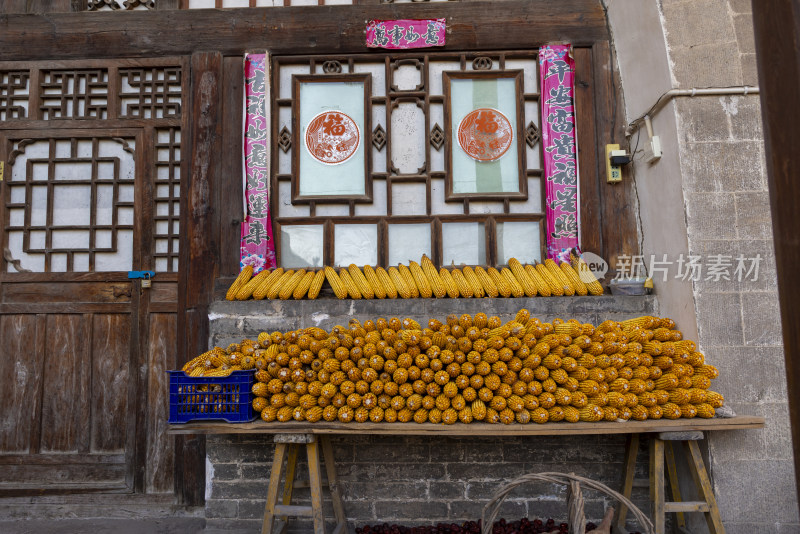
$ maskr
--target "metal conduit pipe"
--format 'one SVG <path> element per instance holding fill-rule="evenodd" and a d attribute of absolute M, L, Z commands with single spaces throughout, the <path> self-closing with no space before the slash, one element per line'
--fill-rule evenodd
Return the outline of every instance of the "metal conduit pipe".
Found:
<path fill-rule="evenodd" d="M 629 123 L 626 129 L 626 137 L 630 136 L 638 130 L 644 122 L 648 122 L 653 116 L 671 101 L 675 97 L 715 96 L 734 95 L 741 95 L 746 96 L 750 94 L 760 94 L 760 87 L 742 86 L 736 87 L 723 87 L 680 89 L 672 89 L 662 94 L 651 108 L 645 113 L 636 119 Z"/>

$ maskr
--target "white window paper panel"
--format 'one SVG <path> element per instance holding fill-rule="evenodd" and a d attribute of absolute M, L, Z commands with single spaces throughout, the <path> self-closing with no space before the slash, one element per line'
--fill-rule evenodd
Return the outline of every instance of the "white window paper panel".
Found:
<path fill-rule="evenodd" d="M 392 216 L 405 215 L 426 215 L 426 185 L 423 183 L 398 183 L 396 182 L 392 184 Z"/>
<path fill-rule="evenodd" d="M 373 202 L 364 204 L 355 203 L 355 216 L 387 215 L 387 194 L 386 181 L 381 179 L 377 179 L 373 181 Z"/>
<path fill-rule="evenodd" d="M 528 178 L 528 199 L 524 201 L 509 201 L 509 209 L 510 213 L 543 213 L 543 208 L 541 194 L 541 179 L 538 177 Z"/>
<path fill-rule="evenodd" d="M 486 264 L 486 240 L 484 223 L 467 222 L 465 223 L 442 223 L 442 247 L 443 251 L 442 262 L 444 266 L 453 264 L 480 265 Z"/>
<path fill-rule="evenodd" d="M 55 142 L 55 158 L 69 158 L 71 155 L 71 145 L 70 141 L 66 140 L 60 140 Z M 60 174 L 56 171 L 56 178 Z"/>
<path fill-rule="evenodd" d="M 431 225 L 427 223 L 421 224 L 392 224 L 388 225 L 388 246 L 389 256 L 388 261 L 390 266 L 402 263 L 407 265 L 411 260 L 419 262 L 423 254 L 431 258 Z"/>
<path fill-rule="evenodd" d="M 316 215 L 319 217 L 346 217 L 350 215 L 349 204 L 320 204 L 318 203 L 316 207 Z"/>
<path fill-rule="evenodd" d="M 372 96 L 380 97 L 385 96 L 386 92 L 385 67 L 384 63 L 364 63 L 358 62 L 354 64 L 354 73 L 369 73 L 372 78 L 371 84 Z"/>
<path fill-rule="evenodd" d="M 396 89 L 400 91 L 411 91 L 416 90 L 422 83 L 422 68 L 424 68 L 420 61 L 420 68 L 418 68 L 412 64 L 399 65 L 396 69 L 392 69 L 393 73 L 393 84 Z"/>
<path fill-rule="evenodd" d="M 67 226 L 74 225 L 87 226 L 90 224 L 91 202 L 91 187 L 88 185 L 84 186 L 72 185 L 57 185 L 53 187 L 53 215 L 52 226 Z"/>
<path fill-rule="evenodd" d="M 76 272 L 85 272 L 89 271 L 89 253 L 75 253 L 73 256 L 73 270 Z"/>
<path fill-rule="evenodd" d="M 41 254 L 35 254 L 29 255 L 23 252 L 23 231 L 8 231 L 8 247 L 11 253 L 12 257 L 20 261 L 21 267 L 35 272 L 44 272 L 45 264 L 45 257 Z M 10 262 L 7 262 L 7 272 L 17 272 Z"/>
<path fill-rule="evenodd" d="M 542 165 L 540 157 L 541 152 L 541 140 L 539 140 L 532 149 L 526 142 L 524 146 L 526 151 L 526 163 L 527 169 L 541 169 Z M 523 123 L 524 128 L 526 128 L 531 121 L 540 129 L 541 129 L 538 112 L 538 102 L 525 102 L 525 117 Z"/>
<path fill-rule="evenodd" d="M 536 261 L 541 261 L 540 227 L 538 222 L 530 222 L 515 221 L 509 222 L 497 223 L 497 253 L 498 263 L 506 265 L 510 258 L 515 258 L 524 264 L 532 263 Z"/>
<path fill-rule="evenodd" d="M 281 253 L 281 266 L 285 269 L 293 268 L 322 267 L 323 257 L 324 229 L 322 225 L 284 225 L 280 227 L 281 243 L 280 247 Z"/>
<path fill-rule="evenodd" d="M 334 265 L 345 267 L 354 264 L 359 266 L 368 265 L 374 266 L 378 264 L 377 249 L 378 232 L 376 224 L 339 224 L 334 227 Z"/>
<path fill-rule="evenodd" d="M 463 202 L 445 202 L 445 179 L 431 179 L 431 210 L 433 215 L 448 214 L 463 214 Z"/>
<path fill-rule="evenodd" d="M 109 230 L 98 230 L 95 235 L 95 242 L 97 247 L 102 248 L 110 248 L 112 245 L 112 232 Z"/>
<path fill-rule="evenodd" d="M 292 171 L 291 166 L 292 150 L 294 150 L 294 147 L 287 152 L 285 152 L 281 149 L 278 149 L 278 173 L 286 175 L 291 174 Z"/>
<path fill-rule="evenodd" d="M 24 226 L 24 210 L 19 208 L 14 209 L 8 209 L 9 215 L 9 221 L 11 226 Z"/>
<path fill-rule="evenodd" d="M 469 204 L 470 210 L 470 214 L 500 214 L 504 213 L 504 205 L 502 201 L 470 201 Z"/>
<path fill-rule="evenodd" d="M 417 174 L 420 168 L 425 167 L 425 116 L 423 110 L 414 103 L 401 103 L 392 110 L 391 121 L 392 162 L 400 174 Z"/>
<path fill-rule="evenodd" d="M 89 233 L 84 231 L 68 230 L 55 230 L 51 232 L 52 246 L 53 249 L 67 250 L 76 249 L 85 249 L 89 248 L 90 242 L 89 237 Z"/>
<path fill-rule="evenodd" d="M 46 231 L 31 231 L 29 236 L 30 248 L 31 250 L 40 249 L 44 249 L 46 246 Z"/>
<path fill-rule="evenodd" d="M 285 65 L 281 65 L 279 71 L 279 84 L 280 82 L 279 98 L 292 98 L 292 75 L 296 74 L 300 75 L 305 74 L 310 74 L 310 65 L 297 65 L 287 64 Z"/>
<path fill-rule="evenodd" d="M 279 197 L 279 217 L 306 217 L 310 216 L 310 206 L 307 204 L 292 204 L 291 183 L 287 181 L 281 181 L 278 183 Z"/>
<path fill-rule="evenodd" d="M 31 198 L 30 202 L 31 208 L 31 226 L 47 226 L 47 197 L 48 195 L 46 186 L 35 186 L 31 188 Z"/>
<path fill-rule="evenodd" d="M 133 230 L 121 230 L 117 232 L 117 252 L 101 252 L 95 253 L 95 271 L 127 271 L 132 270 L 133 234 Z"/>
<path fill-rule="evenodd" d="M 67 257 L 66 253 L 55 253 L 51 255 L 51 265 L 50 272 L 66 272 L 67 268 Z"/>
<path fill-rule="evenodd" d="M 507 59 L 505 63 L 507 70 L 523 70 L 523 92 L 528 93 L 534 93 L 538 92 L 538 65 L 536 61 L 528 59 Z"/>
<path fill-rule="evenodd" d="M 443 88 L 442 73 L 448 71 L 460 71 L 460 63 L 457 61 L 433 61 L 429 63 L 429 83 L 430 87 L 429 92 L 432 95 L 443 95 Z M 443 123 L 442 126 L 444 128 Z"/>

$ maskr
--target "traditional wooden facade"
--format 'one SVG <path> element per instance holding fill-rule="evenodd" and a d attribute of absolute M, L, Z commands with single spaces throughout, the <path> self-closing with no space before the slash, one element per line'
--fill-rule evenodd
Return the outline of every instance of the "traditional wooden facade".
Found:
<path fill-rule="evenodd" d="M 200 10 L 180 9 L 180 2 L 160 0 L 153 11 L 85 12 L 91 1 L 6 1 L 0 3 L 0 160 L 5 163 L 5 178 L 0 189 L 3 249 L 11 239 L 22 239 L 37 272 L 19 272 L 12 255 L 6 254 L 0 270 L 0 343 L 11 357 L 0 359 L 0 496 L 56 494 L 176 494 L 179 503 L 198 506 L 204 500 L 205 437 L 166 435 L 166 372 L 207 348 L 208 305 L 220 298 L 239 269 L 242 164 L 243 56 L 246 51 L 266 51 L 281 57 L 321 57 L 347 64 L 354 55 L 370 54 L 363 43 L 366 20 L 446 17 L 449 32 L 443 52 L 468 62 L 481 55 L 534 54 L 540 45 L 566 41 L 574 46 L 579 143 L 582 248 L 610 259 L 639 250 L 632 181 L 613 185 L 605 182 L 605 144 L 624 142 L 609 34 L 600 0 L 464 2 L 396 4 L 362 0 L 353 5 Z M 58 191 L 68 185 L 90 188 L 87 207 L 65 205 Z M 62 250 L 52 244 L 53 229 L 86 234 L 86 244 Z M 127 269 L 112 270 L 115 260 L 107 259 L 124 243 L 132 243 Z M 157 272 L 148 290 L 126 270 L 151 270 Z M 61 168 L 83 166 L 91 179 L 75 179 Z M 108 213 L 91 209 L 111 193 Z M 391 58 L 401 60 L 411 52 L 395 52 Z M 51 198 L 41 209 L 38 198 Z"/>

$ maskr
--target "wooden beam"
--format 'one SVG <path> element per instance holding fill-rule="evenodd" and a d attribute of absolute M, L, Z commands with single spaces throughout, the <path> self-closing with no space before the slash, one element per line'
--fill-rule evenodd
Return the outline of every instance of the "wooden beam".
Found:
<path fill-rule="evenodd" d="M 777 271 L 778 291 L 781 312 L 788 397 L 795 465 L 796 483 L 800 483 L 800 422 L 800 332 L 795 326 L 800 323 L 800 308 L 794 304 L 800 293 L 800 279 L 796 276 L 800 265 L 800 241 L 797 237 L 797 229 L 800 225 L 800 215 L 796 203 L 800 195 L 800 156 L 797 151 L 797 140 L 800 135 L 800 107 L 788 103 L 800 101 L 800 54 L 796 45 L 800 39 L 800 6 L 797 0 L 753 0 L 752 6 L 764 136 Z"/>
<path fill-rule="evenodd" d="M 0 14 L 0 60 L 77 59 L 86 57 L 105 58 L 192 54 L 195 50 L 216 50 L 225 55 L 241 55 L 247 50 L 269 50 L 278 54 L 323 53 L 327 54 L 367 52 L 365 44 L 365 22 L 372 19 L 447 18 L 448 32 L 446 50 L 461 50 L 533 48 L 546 43 L 564 41 L 583 46 L 609 39 L 604 13 L 600 0 L 525 0 L 503 0 L 495 2 L 411 3 L 370 5 L 227 9 L 223 10 L 191 10 L 72 13 L 41 15 Z"/>

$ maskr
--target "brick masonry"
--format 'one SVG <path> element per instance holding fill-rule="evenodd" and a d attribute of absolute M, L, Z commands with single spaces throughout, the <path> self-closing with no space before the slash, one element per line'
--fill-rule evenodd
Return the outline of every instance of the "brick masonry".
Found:
<path fill-rule="evenodd" d="M 714 485 L 727 532 L 796 532 L 800 530 L 793 470 L 779 309 L 759 96 L 753 95 L 678 99 L 676 104 L 683 193 L 685 201 L 689 254 L 708 258 L 714 255 L 761 257 L 758 281 L 698 280 L 693 287 L 701 350 L 720 368 L 719 389 L 736 412 L 764 416 L 767 422 L 765 430 L 711 436 L 708 449 Z M 675 86 L 683 88 L 714 86 L 758 85 L 753 34 L 751 4 L 750 0 L 661 0 L 662 20 Z M 770 498 L 755 498 L 761 487 L 770 494 Z"/>
<path fill-rule="evenodd" d="M 548 471 L 573 472 L 619 488 L 625 443 L 625 436 L 582 436 L 519 438 L 451 438 L 364 436 L 335 436 L 332 441 L 350 527 L 387 522 L 409 525 L 460 522 L 478 519 L 484 506 L 499 487 L 521 474 Z M 449 313 L 493 313 L 508 321 L 523 306 L 545 321 L 558 317 L 572 317 L 597 324 L 608 318 L 617 320 L 658 312 L 654 297 L 612 297 L 608 296 L 537 299 L 428 300 L 422 301 L 349 301 L 216 302 L 210 309 L 211 344 L 222 345 L 256 335 L 262 330 L 286 330 L 318 323 L 323 329 L 346 323 L 350 317 L 367 318 L 399 316 L 425 320 L 431 317 L 444 317 Z M 210 436 L 207 441 L 207 484 L 206 517 L 208 530 L 260 532 L 273 447 L 270 436 L 234 436 Z M 522 517 L 567 518 L 565 489 L 544 485 L 534 485 L 513 491 L 501 510 L 501 517 L 517 519 Z M 600 519 L 608 503 L 601 495 L 587 493 L 586 517 Z M 646 494 L 637 488 L 634 500 L 647 512 Z M 642 479 L 647 475 L 643 445 L 638 466 Z M 297 490 L 298 503 L 311 500 L 306 488 Z M 295 521 L 292 530 L 308 531 L 311 524 Z M 326 517 L 333 517 L 330 501 L 326 499 Z M 307 469 L 301 459 L 299 474 Z"/>

